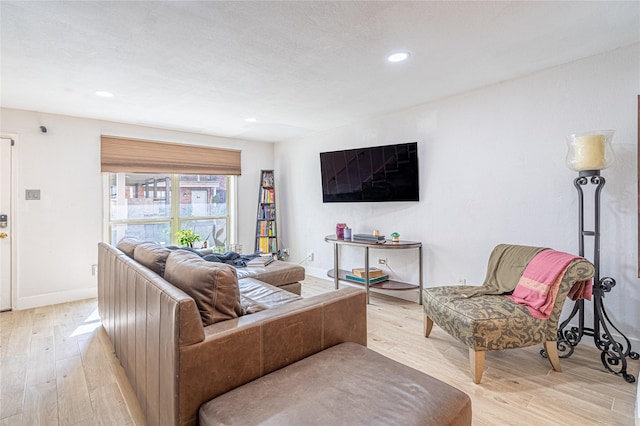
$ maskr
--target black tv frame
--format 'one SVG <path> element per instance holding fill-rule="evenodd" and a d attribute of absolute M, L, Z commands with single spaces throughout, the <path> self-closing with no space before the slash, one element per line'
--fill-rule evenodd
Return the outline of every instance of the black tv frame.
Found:
<path fill-rule="evenodd" d="M 390 202 L 419 201 L 419 174 L 418 145 L 416 141 L 407 143 L 324 152 L 320 153 L 323 203 L 378 202 Z"/>

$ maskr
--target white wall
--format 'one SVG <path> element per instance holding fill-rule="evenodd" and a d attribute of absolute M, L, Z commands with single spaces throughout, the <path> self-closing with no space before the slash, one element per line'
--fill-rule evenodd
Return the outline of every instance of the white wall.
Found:
<path fill-rule="evenodd" d="M 18 210 L 14 230 L 14 242 L 17 247 L 16 298 L 15 310 L 96 296 L 96 277 L 92 275 L 91 265 L 97 263 L 97 242 L 102 240 L 102 176 L 100 170 L 100 134 L 238 149 L 242 150 L 242 176 L 238 178 L 238 217 L 239 229 L 238 242 L 242 244 L 245 252 L 253 251 L 260 168 L 273 168 L 273 144 L 252 142 L 94 120 L 7 109 L 1 109 L 0 131 L 4 134 L 15 133 L 18 137 L 14 153 L 17 157 L 17 169 L 14 174 L 17 199 L 12 200 Z M 41 189 L 41 201 L 25 201 L 25 189 Z M 47 134 L 40 133 L 40 125 L 47 126 Z"/>
<path fill-rule="evenodd" d="M 345 222 L 357 232 L 370 232 L 375 228 L 387 235 L 397 230 L 403 239 L 421 241 L 425 246 L 425 286 L 455 284 L 462 278 L 472 285 L 481 285 L 490 251 L 498 242 L 542 246 L 575 253 L 578 249 L 576 191 L 572 183 L 577 174 L 565 166 L 566 145 L 565 136 L 571 133 L 599 129 L 616 129 L 613 142 L 618 161 L 602 173 L 607 181 L 602 194 L 601 275 L 614 277 L 618 284 L 604 299 L 611 320 L 629 337 L 640 338 L 640 281 L 637 277 L 638 262 L 636 176 L 637 130 L 637 97 L 640 92 L 640 44 L 632 46 L 500 84 L 363 122 L 276 145 L 276 165 L 281 181 L 280 217 L 284 224 L 284 237 L 294 260 L 301 261 L 308 252 L 315 252 L 315 261 L 306 263 L 309 273 L 327 278 L 324 272 L 333 267 L 332 247 L 323 241 L 325 235 L 334 233 L 336 222 Z M 340 149 L 410 142 L 419 142 L 421 201 L 416 203 L 322 204 L 319 152 Z M 388 257 L 392 273 L 398 278 L 417 282 L 417 260 L 408 252 L 375 252 L 371 257 Z M 362 266 L 362 252 L 345 250 L 341 259 L 346 266 Z"/>

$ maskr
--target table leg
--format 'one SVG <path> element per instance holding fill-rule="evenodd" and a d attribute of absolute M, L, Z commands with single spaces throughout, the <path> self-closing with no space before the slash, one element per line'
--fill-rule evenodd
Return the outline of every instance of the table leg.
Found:
<path fill-rule="evenodd" d="M 339 244 L 335 243 L 334 244 L 334 279 L 335 289 L 338 290 L 339 288 Z"/>
<path fill-rule="evenodd" d="M 369 299 L 370 291 L 369 282 L 370 278 L 369 269 L 369 246 L 365 247 L 365 276 L 366 298 L 366 303 L 369 304 Z"/>
<path fill-rule="evenodd" d="M 419 304 L 422 305 L 423 303 L 423 251 L 421 246 L 417 249 L 419 249 Z"/>

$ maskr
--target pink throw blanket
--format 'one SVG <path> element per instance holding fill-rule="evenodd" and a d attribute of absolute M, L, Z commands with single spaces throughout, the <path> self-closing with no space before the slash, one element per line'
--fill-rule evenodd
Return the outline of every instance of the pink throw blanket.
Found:
<path fill-rule="evenodd" d="M 525 305 L 533 317 L 540 319 L 548 319 L 554 306 L 560 283 L 567 269 L 572 261 L 581 257 L 553 250 L 544 250 L 534 256 L 525 269 L 512 295 L 507 297 L 519 304 Z M 590 300 L 592 291 L 592 279 L 574 283 L 569 293 L 569 297 L 573 300 L 581 298 Z"/>

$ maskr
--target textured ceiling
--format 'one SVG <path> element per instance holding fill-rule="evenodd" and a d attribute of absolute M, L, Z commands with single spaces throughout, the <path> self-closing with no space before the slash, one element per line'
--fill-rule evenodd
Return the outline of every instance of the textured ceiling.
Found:
<path fill-rule="evenodd" d="M 27 2 L 0 1 L 1 27 L 0 101 L 3 107 L 54 113 L 255 140 L 278 141 L 350 123 L 524 75 L 640 41 L 640 1 L 565 2 L 383 2 L 280 1 L 152 2 Z M 386 61 L 387 54 L 400 49 L 410 50 L 411 58 L 406 63 L 392 64 Z M 113 98 L 96 97 L 95 90 L 112 91 Z M 246 117 L 256 117 L 257 123 L 245 122 Z"/>

